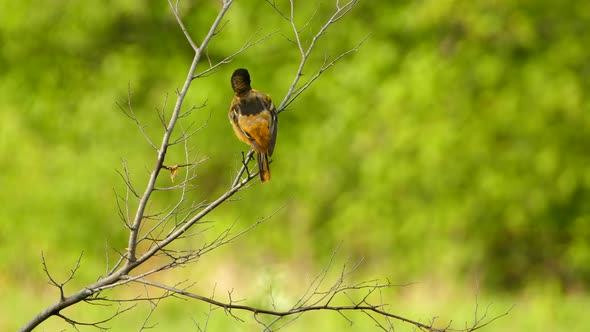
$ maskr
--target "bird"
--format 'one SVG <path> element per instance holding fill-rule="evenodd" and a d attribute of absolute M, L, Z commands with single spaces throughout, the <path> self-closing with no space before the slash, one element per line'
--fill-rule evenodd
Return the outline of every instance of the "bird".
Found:
<path fill-rule="evenodd" d="M 251 87 L 250 75 L 247 69 L 239 68 L 234 71 L 231 77 L 231 84 L 234 94 L 228 114 L 230 122 L 237 137 L 242 141 L 248 144 L 256 153 L 260 179 L 262 183 L 270 181 L 269 157 L 272 156 L 276 143 L 278 119 L 278 113 L 269 95 L 256 90 Z"/>

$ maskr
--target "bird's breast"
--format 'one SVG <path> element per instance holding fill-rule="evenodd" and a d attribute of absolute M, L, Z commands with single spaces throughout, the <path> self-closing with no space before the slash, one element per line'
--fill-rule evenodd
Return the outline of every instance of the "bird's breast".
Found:
<path fill-rule="evenodd" d="M 268 110 L 264 110 L 254 115 L 249 115 L 241 114 L 238 119 L 238 125 L 244 132 L 255 140 L 262 150 L 257 152 L 267 152 L 270 140 L 270 129 L 271 115 Z"/>

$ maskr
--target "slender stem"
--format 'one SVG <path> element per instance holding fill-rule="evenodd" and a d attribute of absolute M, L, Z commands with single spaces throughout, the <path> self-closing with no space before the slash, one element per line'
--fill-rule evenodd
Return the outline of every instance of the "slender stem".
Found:
<path fill-rule="evenodd" d="M 294 91 L 303 73 L 303 71 L 311 53 L 315 47 L 317 42 L 323 34 L 324 35 L 329 26 L 333 24 L 345 15 L 357 4 L 358 0 L 351 0 L 342 6 L 337 6 L 337 10 L 333 14 L 314 36 L 305 51 L 299 37 L 299 31 L 296 27 L 294 22 L 293 1 L 295 0 L 290 0 L 291 10 L 290 22 L 296 38 L 296 42 L 301 54 L 301 58 L 298 69 L 291 85 L 289 88 L 287 93 L 277 110 L 280 113 L 291 102 Z"/>
<path fill-rule="evenodd" d="M 182 89 L 178 94 L 177 100 L 160 146 L 157 159 L 156 164 L 152 172 L 144 193 L 140 200 L 134 220 L 131 226 L 131 230 L 128 243 L 128 250 L 127 255 L 128 261 L 127 266 L 136 260 L 136 254 L 138 234 L 143 218 L 148 201 L 154 191 L 156 181 L 165 159 L 171 136 L 179 116 L 186 95 L 191 85 L 196 68 L 202 54 L 202 50 L 206 48 L 209 42 L 214 35 L 223 17 L 234 0 L 229 0 L 224 2 L 223 6 L 200 47 L 195 50 L 195 54 Z M 175 10 L 170 2 L 173 11 Z"/>
<path fill-rule="evenodd" d="M 284 311 L 272 310 L 236 304 L 230 301 L 228 303 L 215 300 L 212 298 L 192 293 L 187 291 L 148 280 L 144 279 L 134 279 L 132 281 L 159 288 L 164 290 L 208 303 L 215 306 L 221 307 L 227 310 L 242 310 L 252 312 L 256 314 L 261 314 L 281 317 L 300 314 L 304 312 L 321 310 L 324 311 L 371 311 L 381 315 L 393 318 L 410 324 L 416 327 L 430 331 L 441 331 L 432 327 L 410 319 L 384 311 L 377 305 L 373 305 L 365 304 L 360 302 L 352 305 L 344 306 L 332 306 L 327 304 L 321 305 L 303 306 Z"/>
<path fill-rule="evenodd" d="M 136 254 L 138 234 L 149 199 L 154 190 L 156 181 L 165 159 L 171 136 L 178 118 L 186 95 L 189 89 L 198 63 L 202 54 L 202 50 L 206 49 L 209 42 L 216 32 L 222 19 L 233 2 L 233 0 L 225 0 L 221 9 L 206 36 L 200 46 L 195 52 L 195 54 L 182 89 L 178 94 L 177 100 L 163 138 L 159 149 L 155 167 L 151 173 L 145 190 L 140 200 L 131 228 L 128 245 L 127 254 L 127 262 L 121 268 L 92 284 L 87 286 L 75 293 L 60 300 L 46 308 L 22 326 L 19 330 L 23 332 L 32 330 L 50 317 L 58 314 L 63 309 L 82 301 L 98 291 L 104 286 L 112 284 L 116 282 L 138 265 L 136 261 Z"/>

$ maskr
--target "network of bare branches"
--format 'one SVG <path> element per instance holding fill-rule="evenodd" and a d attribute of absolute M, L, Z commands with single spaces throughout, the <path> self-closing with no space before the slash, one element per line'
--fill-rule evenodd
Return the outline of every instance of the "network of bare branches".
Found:
<path fill-rule="evenodd" d="M 163 128 L 160 144 L 151 140 L 133 109 L 130 91 L 126 105 L 119 105 L 124 114 L 134 122 L 156 154 L 156 161 L 142 192 L 132 182 L 126 162 L 119 173 L 126 186 L 125 194 L 116 193 L 118 213 L 128 232 L 128 242 L 125 250 L 115 250 L 119 255 L 115 264 L 107 268 L 97 281 L 67 295 L 64 289 L 80 268 L 82 254 L 68 276 L 62 283 L 53 277 L 44 256 L 41 264 L 50 284 L 59 290 L 58 300 L 44 309 L 24 325 L 19 331 L 30 331 L 51 317 L 59 317 L 74 327 L 91 326 L 106 330 L 113 319 L 143 302 L 149 303 L 151 308 L 139 330 L 153 327 L 148 321 L 162 300 L 172 297 L 191 299 L 209 304 L 210 311 L 221 310 L 238 321 L 245 319 L 239 313 L 250 313 L 263 331 L 275 331 L 310 311 L 329 311 L 338 313 L 343 319 L 352 324 L 351 312 L 361 313 L 371 319 L 380 330 L 393 331 L 394 321 L 403 322 L 423 331 L 472 331 L 483 327 L 498 317 L 488 319 L 487 310 L 481 315 L 476 311 L 474 322 L 458 330 L 450 326 L 436 327 L 434 320 L 424 323 L 391 313 L 389 306 L 384 304 L 381 295 L 382 290 L 393 287 L 393 283 L 376 280 L 353 282 L 350 277 L 362 261 L 355 262 L 349 266 L 345 264 L 333 278 L 330 273 L 336 270 L 333 257 L 311 282 L 301 296 L 287 309 L 279 308 L 274 302 L 267 308 L 245 305 L 233 300 L 231 291 L 225 299 L 196 294 L 191 291 L 192 281 L 169 285 L 154 281 L 151 277 L 159 273 L 195 262 L 211 251 L 231 243 L 250 232 L 273 216 L 272 214 L 239 230 L 235 224 L 221 231 L 196 247 L 182 248 L 171 245 L 181 239 L 198 234 L 216 232 L 204 218 L 237 193 L 249 186 L 252 180 L 257 178 L 256 168 L 250 165 L 253 158 L 253 151 L 243 154 L 241 164 L 223 193 L 211 201 L 195 203 L 188 196 L 196 176 L 195 170 L 204 159 L 196 157 L 190 148 L 190 141 L 201 128 L 194 128 L 192 123 L 187 126 L 177 125 L 192 112 L 207 106 L 203 105 L 184 108 L 185 99 L 194 80 L 214 73 L 220 68 L 251 47 L 268 39 L 272 34 L 260 36 L 258 31 L 231 55 L 216 63 L 207 62 L 208 67 L 197 74 L 197 64 L 204 61 L 209 43 L 220 33 L 223 19 L 234 0 L 223 0 L 220 10 L 200 44 L 197 44 L 183 22 L 178 4 L 169 0 L 170 9 L 195 54 L 182 87 L 176 91 L 176 101 L 171 111 L 166 115 L 166 98 L 162 111 L 157 114 Z M 332 58 L 326 57 L 321 66 L 302 83 L 301 79 L 309 59 L 327 30 L 347 15 L 357 4 L 359 0 L 335 1 L 331 14 L 307 42 L 300 36 L 314 18 L 315 14 L 302 26 L 297 26 L 294 0 L 280 4 L 266 0 L 276 13 L 286 20 L 291 28 L 288 38 L 299 51 L 300 59 L 292 81 L 278 107 L 278 112 L 282 111 L 300 96 L 327 70 L 348 54 L 358 50 L 364 39 L 350 49 Z M 116 305 L 112 315 L 96 322 L 83 322 L 65 315 L 62 310 L 81 303 L 104 305 Z M 154 214 L 149 208 L 154 193 L 160 191 L 173 191 L 179 194 L 176 203 Z M 145 291 L 139 296 L 127 299 L 119 297 L 112 290 L 124 285 L 141 285 Z M 167 164 L 168 149 L 174 146 L 183 147 L 184 161 L 180 164 Z M 173 185 L 158 188 L 157 180 L 163 173 L 169 172 Z M 196 330 L 206 331 L 207 325 L 196 324 Z M 286 3 L 288 10 L 281 9 Z"/>

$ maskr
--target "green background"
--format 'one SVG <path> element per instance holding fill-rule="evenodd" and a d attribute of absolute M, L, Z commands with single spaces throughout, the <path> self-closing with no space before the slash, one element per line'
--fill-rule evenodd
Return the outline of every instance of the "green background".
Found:
<path fill-rule="evenodd" d="M 491 302 L 489 318 L 515 306 L 509 314 L 486 329 L 493 331 L 581 331 L 589 324 L 590 240 L 590 1 L 495 0 L 366 1 L 335 25 L 320 40 L 302 79 L 308 79 L 327 55 L 333 58 L 371 35 L 361 47 L 329 70 L 280 116 L 278 141 L 271 166 L 273 177 L 268 185 L 255 184 L 209 217 L 216 233 L 235 221 L 241 229 L 281 208 L 270 220 L 235 243 L 210 253 L 188 268 L 163 273 L 158 280 L 171 284 L 188 279 L 195 283 L 193 291 L 226 299 L 229 290 L 245 303 L 269 305 L 269 294 L 286 306 L 301 294 L 312 277 L 325 266 L 336 247 L 335 273 L 343 263 L 365 257 L 352 282 L 376 278 L 410 286 L 396 287 L 383 295 L 392 312 L 427 323 L 435 315 L 444 327 L 452 318 L 458 328 L 473 318 L 477 294 L 480 313 Z M 111 263 L 116 253 L 108 248 L 126 249 L 126 230 L 118 217 L 113 190 L 123 194 L 124 186 L 116 171 L 126 159 L 136 188 L 142 192 L 156 157 L 135 125 L 119 111 L 116 102 L 125 104 L 129 85 L 133 107 L 149 135 L 158 144 L 163 133 L 155 112 L 166 102 L 169 113 L 192 59 L 192 52 L 165 1 L 0 1 L 0 254 L 0 330 L 14 330 L 59 297 L 56 289 L 48 285 L 41 267 L 41 251 L 57 280 L 65 278 L 83 249 L 84 254 L 79 272 L 65 291 L 72 292 L 104 275 L 108 251 Z M 291 83 L 300 59 L 289 25 L 266 1 L 237 1 L 226 16 L 224 27 L 208 46 L 208 58 L 214 63 L 237 51 L 252 34 L 280 33 L 243 53 L 212 75 L 194 82 L 184 107 L 207 103 L 179 125 L 207 125 L 189 143 L 194 154 L 207 160 L 198 167 L 193 201 L 211 200 L 226 189 L 246 147 L 234 137 L 226 116 L 232 93 L 228 80 L 235 67 L 249 68 L 254 87 L 270 94 L 278 105 Z M 195 321 L 203 325 L 208 306 L 193 301 L 164 299 L 147 322 L 160 331 L 196 329 Z M 184 20 L 194 39 L 200 43 L 219 9 L 218 1 L 185 1 L 180 4 Z M 290 324 L 286 330 L 346 330 L 349 324 L 336 313 L 311 313 Z M 116 331 L 138 330 L 151 307 L 145 302 L 107 324 Z M 211 316 L 209 330 L 261 330 L 248 313 L 243 324 L 217 310 Z M 63 313 L 76 320 L 102 320 L 119 308 L 80 305 Z M 303 37 L 305 43 L 335 7 L 332 1 L 324 1 Z M 313 1 L 296 3 L 297 24 L 302 27 L 318 6 Z M 175 197 L 165 192 L 154 195 L 151 212 L 168 206 Z M 39 331 L 74 330 L 60 319 L 50 318 Z M 350 315 L 357 322 L 350 330 L 374 329 L 374 323 L 362 315 Z M 109 295 L 130 298 L 141 293 L 141 288 L 125 287 Z M 167 164 L 184 163 L 181 146 L 171 149 Z M 197 71 L 208 68 L 204 60 Z M 276 3 L 286 10 L 285 0 Z M 160 183 L 169 183 L 166 173 Z"/>

